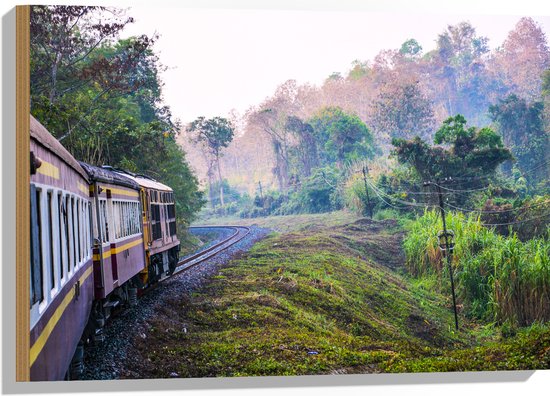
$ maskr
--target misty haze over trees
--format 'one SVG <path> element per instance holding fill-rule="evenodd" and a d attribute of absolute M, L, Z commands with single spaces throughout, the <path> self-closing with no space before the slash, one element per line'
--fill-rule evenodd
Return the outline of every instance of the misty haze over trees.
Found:
<path fill-rule="evenodd" d="M 530 18 L 521 18 L 499 48 L 490 51 L 487 38 L 478 35 L 474 26 L 466 21 L 449 27 L 437 37 L 435 49 L 426 53 L 414 38 L 405 41 L 400 48 L 383 50 L 371 61 L 354 61 L 347 75 L 332 73 L 320 87 L 308 84 L 299 85 L 293 80 L 283 82 L 270 97 L 250 108 L 242 118 L 235 121 L 237 127 L 234 140 L 224 152 L 221 162 L 228 188 L 245 194 L 244 201 L 249 203 L 255 198 L 261 205 L 244 216 L 266 213 L 286 213 L 334 210 L 348 205 L 345 201 L 345 186 L 355 183 L 361 161 L 370 160 L 375 172 L 387 173 L 389 167 L 394 168 L 399 156 L 387 157 L 396 147 L 392 145 L 392 139 L 412 140 L 418 136 L 427 145 L 450 145 L 450 141 L 433 143 L 435 133 L 450 116 L 462 115 L 468 127 L 490 128 L 503 139 L 504 146 L 512 151 L 514 161 L 506 161 L 503 168 L 510 176 L 513 169 L 515 179 L 533 188 L 548 179 L 548 167 L 541 167 L 540 171 L 523 174 L 548 157 L 548 123 L 550 119 L 548 96 L 550 53 L 544 31 Z M 200 178 L 204 178 L 206 167 L 191 143 L 183 142 L 192 164 L 197 170 Z M 311 199 L 322 199 L 327 205 L 308 205 Z M 413 175 L 419 181 L 419 174 L 412 169 Z M 304 191 L 304 184 L 315 191 Z M 498 169 L 499 162 L 491 165 Z"/>

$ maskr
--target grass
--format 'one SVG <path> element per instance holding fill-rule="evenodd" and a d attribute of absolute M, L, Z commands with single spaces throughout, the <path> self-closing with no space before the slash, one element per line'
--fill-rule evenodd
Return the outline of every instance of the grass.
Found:
<path fill-rule="evenodd" d="M 446 217 L 448 227 L 454 231 L 456 243 L 453 253 L 453 270 L 456 274 L 459 297 L 471 315 L 504 322 L 508 321 L 515 325 L 525 326 L 537 321 L 550 321 L 550 242 L 548 238 L 542 238 L 521 242 L 515 234 L 505 238 L 484 227 L 476 217 L 449 213 Z M 447 279 L 448 275 L 436 236 L 441 227 L 441 220 L 435 211 L 428 211 L 410 226 L 410 231 L 404 243 L 409 272 L 417 276 L 436 274 L 441 279 Z"/>
<path fill-rule="evenodd" d="M 454 331 L 450 297 L 437 291 L 440 279 L 435 272 L 419 278 L 408 277 L 404 267 L 405 257 L 401 248 L 404 234 L 395 220 L 385 220 L 380 222 L 361 219 L 349 224 L 340 223 L 342 214 L 310 219 L 293 217 L 294 223 L 280 221 L 293 231 L 270 235 L 221 270 L 204 288 L 191 294 L 183 294 L 163 303 L 145 338 L 135 338 L 138 356 L 130 361 L 126 378 L 165 378 L 174 373 L 182 377 L 291 375 L 505 369 L 550 368 L 550 330 L 547 325 L 537 324 L 528 329 L 503 328 L 473 321 L 460 314 L 461 331 Z"/>
<path fill-rule="evenodd" d="M 273 216 L 243 219 L 236 216 L 217 217 L 206 219 L 199 219 L 192 225 L 219 225 L 224 224 L 250 226 L 255 225 L 261 227 L 269 228 L 275 231 L 284 233 L 288 232 L 312 229 L 328 226 L 336 226 L 350 223 L 359 219 L 360 217 L 353 213 L 345 211 L 335 211 L 329 213 L 313 214 L 278 216 Z"/>

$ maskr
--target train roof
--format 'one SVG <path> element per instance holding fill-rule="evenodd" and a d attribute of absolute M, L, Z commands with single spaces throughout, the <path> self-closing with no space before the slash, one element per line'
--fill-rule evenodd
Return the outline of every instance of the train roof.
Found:
<path fill-rule="evenodd" d="M 118 169 L 113 168 L 108 166 L 104 166 L 105 169 L 110 169 L 117 173 L 122 174 L 127 177 L 133 180 L 142 187 L 162 191 L 173 192 L 172 188 L 161 183 L 152 178 L 145 175 L 137 174 L 132 173 L 124 170 Z"/>
<path fill-rule="evenodd" d="M 84 178 L 89 181 L 88 175 L 79 163 L 57 139 L 37 120 L 30 114 L 30 137 L 52 152 L 68 165 L 80 174 Z"/>
<path fill-rule="evenodd" d="M 140 187 L 138 183 L 137 183 L 131 178 L 106 168 L 94 166 L 83 162 L 79 162 L 82 167 L 87 173 L 92 181 L 96 181 L 114 184 L 134 189 L 139 191 Z"/>

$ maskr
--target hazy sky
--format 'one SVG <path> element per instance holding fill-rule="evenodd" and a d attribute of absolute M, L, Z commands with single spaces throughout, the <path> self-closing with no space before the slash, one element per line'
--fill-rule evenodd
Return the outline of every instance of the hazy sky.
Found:
<path fill-rule="evenodd" d="M 125 35 L 158 33 L 160 37 L 155 47 L 162 63 L 169 68 L 163 75 L 165 102 L 172 108 L 173 114 L 184 122 L 189 122 L 199 116 L 227 116 L 232 108 L 242 114 L 249 106 L 260 103 L 264 98 L 272 94 L 278 85 L 289 79 L 320 85 L 327 76 L 334 72 L 347 73 L 353 60 L 372 60 L 379 51 L 385 49 L 397 49 L 406 39 L 415 38 L 426 52 L 433 49 L 438 34 L 444 31 L 447 25 L 467 20 L 472 23 L 479 35 L 488 36 L 490 48 L 498 47 L 523 14 L 492 16 L 487 15 L 426 13 L 368 12 L 361 9 L 334 10 L 264 9 L 207 9 L 151 7 L 131 7 L 129 12 L 137 21 L 126 29 Z M 533 16 L 548 36 L 550 30 L 550 16 Z"/>

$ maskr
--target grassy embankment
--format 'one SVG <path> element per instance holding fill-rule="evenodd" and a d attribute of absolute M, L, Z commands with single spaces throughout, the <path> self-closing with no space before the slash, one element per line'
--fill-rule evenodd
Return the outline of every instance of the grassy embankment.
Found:
<path fill-rule="evenodd" d="M 175 373 L 181 377 L 272 375 L 335 373 L 393 372 L 548 368 L 550 364 L 550 329 L 543 325 L 534 326 L 504 339 L 497 327 L 470 322 L 461 314 L 461 331 L 454 332 L 450 297 L 434 291 L 432 282 L 407 276 L 402 245 L 403 233 L 397 222 L 390 220 L 374 222 L 338 212 L 327 215 L 305 216 L 287 216 L 279 218 L 243 220 L 285 231 L 269 236 L 226 267 L 200 292 L 174 299 L 162 309 L 161 315 L 151 322 L 146 339 L 136 338 L 136 344 L 142 356 L 130 367 L 126 377 L 167 377 Z"/>

